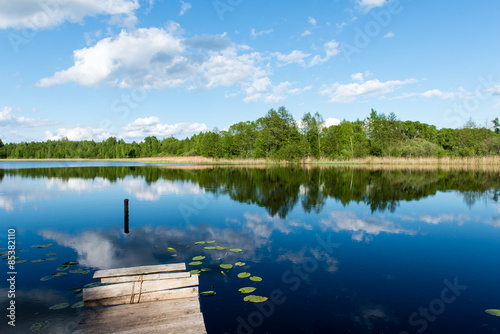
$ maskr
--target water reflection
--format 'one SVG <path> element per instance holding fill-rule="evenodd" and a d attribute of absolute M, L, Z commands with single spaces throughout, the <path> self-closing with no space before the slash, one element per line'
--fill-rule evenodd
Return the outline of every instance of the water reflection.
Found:
<path fill-rule="evenodd" d="M 108 188 L 120 180 L 119 185 L 129 194 L 142 201 L 157 201 L 167 194 L 199 194 L 210 193 L 216 196 L 226 194 L 235 202 L 254 204 L 265 208 L 270 215 L 285 218 L 300 203 L 305 213 L 321 213 L 328 198 L 333 198 L 345 206 L 352 202 L 365 204 L 374 212 L 395 212 L 402 202 L 414 201 L 452 190 L 460 193 L 469 209 L 479 201 L 498 201 L 498 193 L 500 189 L 500 173 L 491 172 L 426 170 L 422 171 L 408 170 L 382 170 L 339 168 L 319 168 L 303 169 L 296 167 L 259 169 L 239 168 L 178 169 L 155 167 L 124 167 L 60 168 L 20 169 L 0 170 L 0 176 L 4 177 L 0 194 L 0 207 L 7 211 L 12 211 L 17 203 L 21 203 L 31 197 L 40 198 L 59 195 L 64 192 L 72 191 L 80 192 Z M 19 186 L 19 177 L 44 180 L 45 184 L 44 191 L 38 191 L 32 187 Z"/>

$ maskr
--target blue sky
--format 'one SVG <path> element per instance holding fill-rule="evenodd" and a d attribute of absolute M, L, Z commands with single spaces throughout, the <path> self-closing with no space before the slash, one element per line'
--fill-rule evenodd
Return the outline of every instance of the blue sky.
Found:
<path fill-rule="evenodd" d="M 99 141 L 113 135 L 128 142 L 152 135 L 162 138 L 172 136 L 181 138 L 217 127 L 222 130 L 239 121 L 254 120 L 264 115 L 269 109 L 285 106 L 298 121 L 307 112 L 320 112 L 330 125 L 342 120 L 364 119 L 372 108 L 386 114 L 393 112 L 402 120 L 416 120 L 442 127 L 460 128 L 471 118 L 482 126 L 500 115 L 499 24 L 500 2 L 495 0 L 473 1 L 387 0 L 346 0 L 295 2 L 285 1 L 213 0 L 207 1 L 147 0 L 0 0 L 0 138 L 5 142 L 37 141 L 67 137 L 72 140 L 92 139 Z"/>

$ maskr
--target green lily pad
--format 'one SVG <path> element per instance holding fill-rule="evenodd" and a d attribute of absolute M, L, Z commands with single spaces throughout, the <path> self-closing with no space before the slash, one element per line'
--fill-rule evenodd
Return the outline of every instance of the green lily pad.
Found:
<path fill-rule="evenodd" d="M 55 269 L 58 271 L 64 271 L 70 268 L 71 267 L 66 266 L 62 266 Z"/>
<path fill-rule="evenodd" d="M 210 240 L 212 241 L 205 241 L 205 243 L 210 244 L 215 243 L 215 240 Z"/>
<path fill-rule="evenodd" d="M 67 291 L 69 292 L 67 293 L 76 294 L 82 291 L 82 288 L 80 287 L 76 287 L 78 288 L 74 288 Z"/>
<path fill-rule="evenodd" d="M 235 266 L 243 266 L 246 264 L 243 262 L 237 262 L 236 261 Z"/>
<path fill-rule="evenodd" d="M 82 301 L 78 301 L 80 302 L 75 303 L 70 307 L 72 308 L 79 308 L 84 306 L 84 302 Z"/>
<path fill-rule="evenodd" d="M 54 253 L 47 253 L 46 256 L 51 257 L 51 256 L 55 256 L 58 254 Z"/>
<path fill-rule="evenodd" d="M 45 276 L 40 279 L 40 281 L 46 281 L 51 279 L 55 276 L 49 275 L 47 276 Z"/>
<path fill-rule="evenodd" d="M 74 295 L 76 299 L 77 298 L 82 298 L 83 296 L 83 292 L 81 292 L 79 293 Z"/>
<path fill-rule="evenodd" d="M 54 277 L 60 277 L 65 276 L 68 274 L 64 272 L 57 272 L 50 275 Z"/>
<path fill-rule="evenodd" d="M 234 248 L 233 249 L 229 249 L 231 252 L 238 253 L 242 252 L 242 249 Z"/>
<path fill-rule="evenodd" d="M 200 295 L 205 296 L 212 296 L 216 295 L 216 292 L 214 291 L 204 291 L 200 292 Z"/>
<path fill-rule="evenodd" d="M 220 246 L 216 246 L 215 249 L 218 250 L 225 250 L 228 248 Z"/>
<path fill-rule="evenodd" d="M 90 271 L 81 269 L 82 268 L 77 268 L 79 269 L 71 269 L 70 268 L 69 273 L 74 274 L 82 274 L 86 275 L 86 274 L 90 273 Z"/>
<path fill-rule="evenodd" d="M 79 264 L 79 262 L 77 261 L 68 261 L 62 264 L 64 266 L 73 266 Z"/>
<path fill-rule="evenodd" d="M 15 251 L 20 252 L 29 251 L 26 249 L 18 249 Z"/>
<path fill-rule="evenodd" d="M 220 267 L 223 269 L 230 269 L 234 266 L 231 264 L 220 264 Z"/>
<path fill-rule="evenodd" d="M 1 252 L 0 255 L 1 256 L 5 256 L 9 254 L 9 251 L 3 251 L 5 252 Z"/>
<path fill-rule="evenodd" d="M 100 282 L 92 282 L 94 283 L 89 283 L 85 285 L 84 284 L 84 288 L 91 288 L 96 287 L 101 285 Z"/>
<path fill-rule="evenodd" d="M 200 261 L 193 261 L 195 262 L 191 262 L 187 265 L 197 266 L 195 265 L 200 265 L 203 263 Z"/>
<path fill-rule="evenodd" d="M 205 244 L 205 241 L 199 241 L 195 242 L 195 245 L 204 244 Z"/>
<path fill-rule="evenodd" d="M 28 261 L 26 260 L 16 260 L 15 263 L 17 264 L 21 263 L 25 263 Z"/>
<path fill-rule="evenodd" d="M 46 248 L 53 245 L 54 244 L 50 243 L 48 244 L 41 245 L 35 246 L 38 248 Z"/>
<path fill-rule="evenodd" d="M 209 268 L 202 268 L 201 270 L 202 272 L 211 271 L 211 269 Z"/>
<path fill-rule="evenodd" d="M 45 259 L 34 259 L 36 260 L 32 260 L 31 263 L 39 263 L 47 260 Z"/>
<path fill-rule="evenodd" d="M 204 249 L 209 250 L 214 250 L 217 248 L 214 246 L 205 246 Z"/>
<path fill-rule="evenodd" d="M 249 295 L 244 297 L 244 301 L 246 301 L 254 303 L 260 303 L 268 300 L 268 298 L 266 297 L 259 296 L 253 295 Z"/>
<path fill-rule="evenodd" d="M 205 259 L 205 256 L 195 256 L 197 257 L 193 257 L 192 260 L 195 261 L 199 261 Z"/>
<path fill-rule="evenodd" d="M 195 269 L 188 272 L 192 275 L 199 275 L 201 271 L 197 269 Z"/>
<path fill-rule="evenodd" d="M 262 280 L 262 278 L 257 276 L 253 276 L 249 278 L 251 280 L 257 282 L 261 282 Z"/>
<path fill-rule="evenodd" d="M 171 254 L 172 257 L 176 257 L 178 255 L 176 254 Z"/>
<path fill-rule="evenodd" d="M 242 272 L 241 274 L 240 272 L 237 276 L 240 278 L 246 278 L 251 276 L 251 274 L 247 272 Z"/>
<path fill-rule="evenodd" d="M 71 305 L 68 303 L 60 303 L 55 305 L 54 305 L 49 308 L 51 310 L 56 310 L 63 309 Z"/>
<path fill-rule="evenodd" d="M 49 257 L 51 258 L 47 258 L 46 261 L 53 261 L 57 259 L 57 257 Z"/>
<path fill-rule="evenodd" d="M 175 251 L 175 249 L 171 247 L 169 247 L 168 246 L 167 251 Z"/>
<path fill-rule="evenodd" d="M 494 316 L 500 317 L 500 309 L 489 309 L 485 310 L 486 313 Z"/>
<path fill-rule="evenodd" d="M 41 321 L 36 323 L 35 323 L 30 327 L 30 331 L 35 332 L 37 332 L 47 327 L 51 324 L 50 321 Z"/>
<path fill-rule="evenodd" d="M 254 287 L 243 287 L 238 290 L 239 292 L 245 294 L 250 293 L 255 291 L 257 289 Z"/>

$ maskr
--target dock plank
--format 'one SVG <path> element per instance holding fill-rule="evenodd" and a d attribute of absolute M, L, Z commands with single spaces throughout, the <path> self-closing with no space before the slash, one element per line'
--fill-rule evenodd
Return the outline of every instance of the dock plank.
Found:
<path fill-rule="evenodd" d="M 107 277 L 127 276 L 136 275 L 158 273 L 166 272 L 185 271 L 186 269 L 185 263 L 175 263 L 173 264 L 155 265 L 124 268 L 113 269 L 101 270 L 95 272 L 93 278 L 97 279 Z"/>
<path fill-rule="evenodd" d="M 190 277 L 173 279 L 137 282 L 133 282 L 121 283 L 91 288 L 87 288 L 83 290 L 83 302 L 87 301 L 110 298 L 125 296 L 137 295 L 146 293 L 171 289 L 175 289 L 198 285 L 198 276 L 195 275 Z"/>
<path fill-rule="evenodd" d="M 106 277 L 101 279 L 101 283 L 103 284 L 116 283 L 120 283 L 138 281 L 141 279 L 144 281 L 149 280 L 159 280 L 166 279 L 183 278 L 192 276 L 189 272 L 172 272 L 170 273 L 151 274 L 143 275 L 126 276 L 112 277 Z"/>
<path fill-rule="evenodd" d="M 110 298 L 95 300 L 85 301 L 84 303 L 86 307 L 108 306 L 112 305 L 127 304 L 142 302 L 149 302 L 172 299 L 180 299 L 194 297 L 198 297 L 198 287 L 188 287 L 190 288 L 185 288 L 170 290 L 159 291 L 148 293 L 144 293 L 140 295 L 134 295 L 134 299 L 132 301 L 130 296 L 125 296 Z"/>

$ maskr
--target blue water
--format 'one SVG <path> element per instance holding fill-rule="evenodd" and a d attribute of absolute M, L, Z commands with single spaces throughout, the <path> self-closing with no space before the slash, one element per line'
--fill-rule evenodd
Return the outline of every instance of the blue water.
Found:
<path fill-rule="evenodd" d="M 39 333 L 71 333 L 84 312 L 83 308 L 48 309 L 53 305 L 64 302 L 73 305 L 82 298 L 67 291 L 91 282 L 94 270 L 141 265 L 182 262 L 190 263 L 193 256 L 206 255 L 203 266 L 213 269 L 200 274 L 200 291 L 215 289 L 217 296 L 201 298 L 201 307 L 209 333 L 500 333 L 500 318 L 485 314 L 485 309 L 500 308 L 500 205 L 493 196 L 500 186 L 475 191 L 476 201 L 467 200 L 467 189 L 440 189 L 411 200 L 397 200 L 394 210 L 372 210 L 368 200 L 344 202 L 338 198 L 323 194 L 318 210 L 305 210 L 304 198 L 310 195 L 314 183 L 302 184 L 299 191 L 272 177 L 263 185 L 254 180 L 264 172 L 255 170 L 250 180 L 238 169 L 220 169 L 171 173 L 159 167 L 134 166 L 132 170 L 117 172 L 118 177 L 110 177 L 109 172 L 128 165 L 106 163 L 95 170 L 77 163 L 64 165 L 64 172 L 83 175 L 67 177 L 35 169 L 18 173 L 13 166 L 8 173 L 5 161 L 0 167 L 5 171 L 0 184 L 0 248 L 7 248 L 7 229 L 15 228 L 17 248 L 28 249 L 16 255 L 28 262 L 16 264 L 16 328 L 8 326 L 5 314 L 0 325 L 1 333 L 28 333 L 31 325 L 40 321 L 50 321 L 50 325 Z M 52 273 L 65 262 L 72 260 L 80 262 L 75 268 L 89 269 L 89 274 L 69 274 L 46 281 L 39 279 Z M 238 289 L 244 286 L 258 287 L 254 294 L 269 297 L 268 302 L 260 304 L 246 303 Z M 198 240 L 216 240 L 216 245 L 244 250 L 238 254 L 203 249 L 203 245 L 193 245 Z M 130 234 L 123 232 L 123 201 L 127 197 L 130 202 Z M 229 185 L 218 175 L 216 183 L 204 180 L 216 173 L 242 181 L 241 186 Z M 295 201 L 280 200 L 281 216 L 276 213 L 273 201 L 286 190 Z M 2 280 L 0 287 L 0 308 L 6 311 L 8 285 Z M 231 269 L 222 274 L 218 264 L 245 261 L 245 266 Z M 262 277 L 263 282 L 254 282 L 235 276 L 243 271 Z M 248 197 L 237 191 L 254 183 L 254 194 Z M 56 253 L 57 260 L 31 263 L 35 259 L 48 258 L 47 253 Z M 175 248 L 177 257 L 173 257 L 167 247 Z M 50 243 L 54 244 L 46 248 L 31 247 Z M 31 163 L 26 168 L 38 168 L 37 163 Z M 333 181 L 319 178 L 325 184 Z"/>

